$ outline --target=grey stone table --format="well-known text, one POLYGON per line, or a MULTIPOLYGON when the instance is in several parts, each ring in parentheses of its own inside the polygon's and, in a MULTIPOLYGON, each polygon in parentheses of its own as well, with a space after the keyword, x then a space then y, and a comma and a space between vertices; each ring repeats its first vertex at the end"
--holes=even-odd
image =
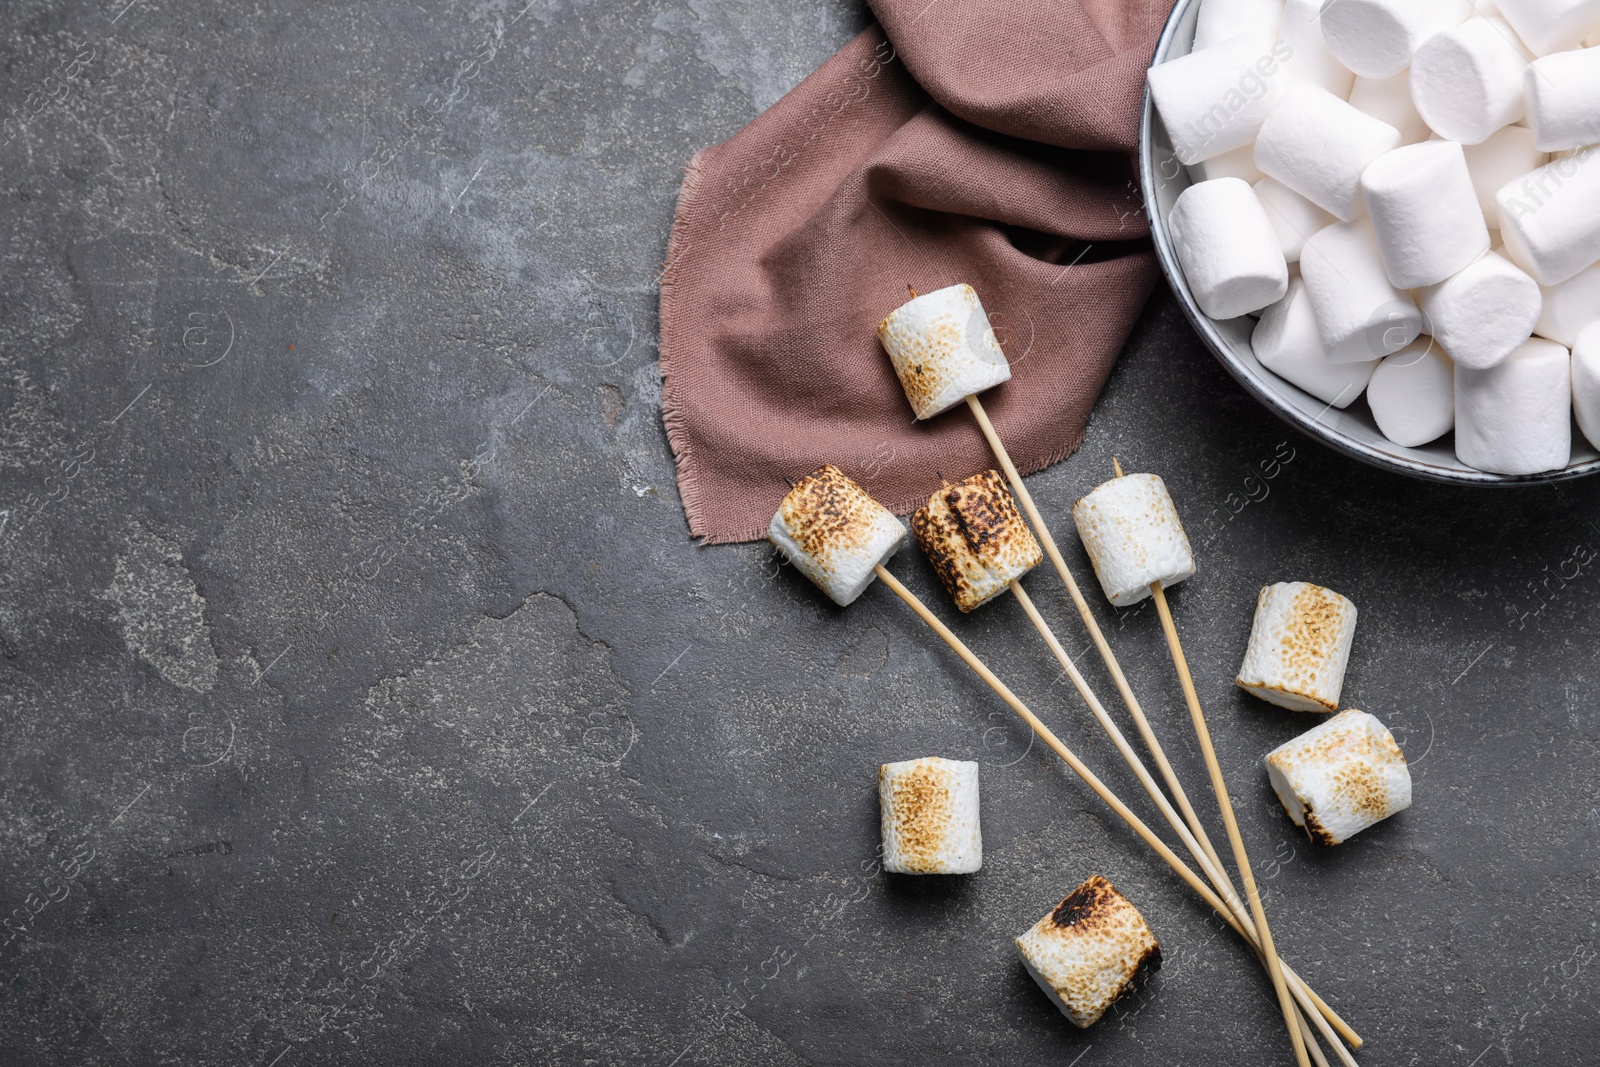
MULTIPOLYGON (((1241 947, 880 588, 847 613, 832 609, 763 546, 698 549, 687 540, 659 415, 654 284, 683 162, 763 110, 866 22, 864 8, 839 2, 489 0, 457 5, 11 0, 2 10, 0 279, 0 1064, 905 1063, 1197 1064, 1286 1062, 1287 1045, 1267 986, 1241 947), (1109 875, 1140 905, 1168 949, 1162 974, 1090 1032, 1074 1031, 1030 984, 1008 940, 1093 872, 1109 875), (971 879, 923 881, 873 874, 878 762, 932 753, 983 761, 986 867, 971 879)), ((1203 555, 1203 571, 1173 596, 1285 952, 1369 1039, 1366 1065, 1593 1062, 1597 986, 1596 571, 1594 486, 1469 493, 1360 468, 1278 425, 1208 359, 1164 292, 1153 299, 1098 406, 1082 453, 1032 480, 1055 520, 1120 457, 1168 476, 1203 555), (1415 766, 1416 807, 1337 851, 1309 849, 1274 804, 1258 759, 1310 723, 1230 689, 1258 586, 1274 579, 1315 579, 1351 595, 1363 614, 1346 694, 1393 725, 1415 766)), ((1011 605, 965 620, 963 633, 1121 790, 1131 791, 1011 605)), ((1105 611, 1105 624, 1191 781, 1204 783, 1151 610, 1105 611)), ((1066 627, 1066 599, 1043 574, 1034 595, 1066 627)), ((931 597, 930 573, 910 552, 896 568, 931 597)))

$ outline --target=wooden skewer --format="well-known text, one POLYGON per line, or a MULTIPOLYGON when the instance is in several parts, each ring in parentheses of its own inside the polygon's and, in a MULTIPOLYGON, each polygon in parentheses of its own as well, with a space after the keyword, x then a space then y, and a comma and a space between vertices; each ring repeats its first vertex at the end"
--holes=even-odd
MULTIPOLYGON (((1127 707, 1145 744, 1192 833, 1216 869, 1225 869, 1220 859, 1126 678, 1028 490, 978 398, 970 395, 966 402, 1045 549, 1068 593, 1121 698, 1127 707)), ((1360 1038, 1344 1026, 1340 1026, 1341 1033, 1353 1047, 1360 1047, 1360 1038)))
MULTIPOLYGON (((1301 1066, 1308 1067, 1307 1054, 1298 1027, 1294 1025, 1294 1007, 1275 948, 1254 875, 1198 697, 1161 583, 1155 580, 1149 586, 1208 770, 1224 824, 1260 939, 1261 948, 1301 1066)), ((1118 478, 1124 477, 1120 464, 1113 456, 1114 471, 1118 478)))
MULTIPOLYGON (((1152 777, 1119 728, 1106 711, 1020 583, 1013 579, 1009 588, 1093 714, 1159 810, 1227 904, 1229 910, 1254 938, 1255 926, 1244 904, 1234 892, 1225 870, 1215 867, 1152 777)), ((1292 982, 1296 999, 1330 1046, 1348 1067, 1356 1066, 1325 1014, 1325 1007, 1296 977, 1292 982)), ((1325 1063, 1316 1044, 1310 1043, 1310 1050, 1319 1063, 1325 1063)))
MULTIPOLYGON (((998 695, 1027 723, 1037 736, 1049 746, 1169 867, 1237 932, 1259 951, 1260 944, 1220 898, 1061 741, 977 656, 924 605, 920 599, 880 564, 875 569, 876 576, 898 596, 998 695)), ((1309 1034, 1309 1028, 1291 1003, 1290 1012, 1295 1035, 1309 1034)), ((1306 1047, 1303 1035, 1299 1048, 1306 1047)))

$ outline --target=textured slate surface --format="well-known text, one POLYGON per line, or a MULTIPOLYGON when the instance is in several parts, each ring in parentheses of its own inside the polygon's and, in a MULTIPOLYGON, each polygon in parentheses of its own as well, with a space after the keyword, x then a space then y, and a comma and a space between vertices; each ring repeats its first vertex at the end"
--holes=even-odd
MULTIPOLYGON (((844 3, 663 2, 359 5, 126 0, 61 5, 17 0, 0 9, 0 178, 0 908, 0 1063, 39 1064, 1046 1062, 1057 1063, 1283 1063, 1288 1050, 1266 985, 1243 951, 881 588, 838 612, 759 546, 698 550, 687 541, 659 416, 654 284, 683 162, 749 120, 865 23, 864 9, 844 3), (1008 942, 1084 876, 1106 873, 1139 904, 1168 949, 1162 975, 1090 1032, 1073 1031, 1031 986, 1008 942), (932 753, 983 761, 985 870, 969 879, 920 881, 873 874, 878 762, 932 753)), ((1277 425, 1209 361, 1164 293, 1152 301, 1096 412, 1082 453, 1032 481, 1060 530, 1070 501, 1107 474, 1111 455, 1169 479, 1204 567, 1174 598, 1285 953, 1370 1040, 1363 1064, 1574 1063, 1593 1057, 1596 978, 1596 504, 1588 484, 1502 493, 1430 487, 1360 468, 1277 425), (1332 854, 1308 849, 1274 805, 1257 760, 1310 723, 1231 690, 1258 585, 1277 578, 1321 581, 1353 597, 1363 612, 1346 697, 1392 725, 1415 764, 1416 808, 1332 854)), ((962 620, 962 633, 1118 787, 1132 794, 1012 604, 962 620)), ((1101 615, 1199 796, 1204 786, 1151 609, 1101 615)), ((1076 653, 1085 643, 1048 574, 1029 583, 1076 653)), ((909 552, 894 569, 932 598, 929 571, 909 552)))

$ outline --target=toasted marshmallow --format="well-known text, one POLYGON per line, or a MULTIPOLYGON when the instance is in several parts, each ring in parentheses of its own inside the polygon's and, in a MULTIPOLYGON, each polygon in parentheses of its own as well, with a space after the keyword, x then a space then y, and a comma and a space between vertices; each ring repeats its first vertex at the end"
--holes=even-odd
POLYGON ((1105 482, 1075 504, 1071 513, 1106 597, 1116 606, 1128 606, 1150 596, 1150 584, 1159 581, 1164 589, 1192 577, 1196 569, 1192 551, 1173 502, 1161 477, 1151 474, 1132 474, 1105 482))
POLYGON ((878 326, 878 336, 888 353, 917 419, 930 419, 970 396, 1011 379, 1011 371, 975 290, 964 282, 918 296, 890 313, 878 326))
POLYGON ((829 463, 799 481, 782 500, 770 524, 768 538, 783 555, 839 605, 846 606, 856 600, 874 578, 874 569, 901 548, 906 532, 901 522, 861 487, 829 463))
POLYGON ((1372 714, 1349 708, 1271 752, 1265 759, 1271 785, 1295 825, 1304 827, 1311 838, 1324 845, 1336 845, 1412 804, 1412 783, 1405 760, 1391 733, 1372 714))
POLYGON ((974 873, 980 869, 983 857, 979 817, 979 767, 976 762, 927 757, 881 765, 878 772, 884 869, 892 873, 921 875, 974 873))
POLYGON ((968 613, 1005 591, 1011 581, 1020 578, 1043 560, 1042 549, 1019 512, 1003 477, 992 469, 935 492, 926 506, 915 513, 910 524, 915 538, 960 611, 968 613))
POLYGON ((1336 592, 1307 582, 1273 583, 1261 589, 1245 657, 1235 681, 1238 686, 1271 703, 1295 711, 1331 712, 1337 709, 1357 618, 1355 604, 1336 592))
POLYGON ((1120 995, 1136 987, 1162 965, 1161 947, 1140 913, 1109 881, 1097 875, 1088 879, 1015 941, 1029 975, 1074 1025, 1084 1029, 1097 1022, 1120 995))

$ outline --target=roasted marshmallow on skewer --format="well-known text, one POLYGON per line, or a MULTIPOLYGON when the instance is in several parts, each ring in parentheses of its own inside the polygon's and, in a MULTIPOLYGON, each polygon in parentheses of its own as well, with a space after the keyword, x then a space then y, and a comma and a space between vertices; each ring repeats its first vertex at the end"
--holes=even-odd
POLYGON ((1160 945, 1137 909, 1107 880, 1097 874, 1078 887, 1015 941, 1028 973, 1064 1015, 1080 1029, 1093 1025, 1123 993, 1138 987, 1148 974, 1159 970, 1162 960, 1160 945))
POLYGON ((1337 845, 1378 822, 1412 805, 1412 783, 1403 755, 1390 732, 1375 717, 1361 710, 1348 709, 1274 750, 1265 759, 1271 785, 1295 825, 1304 827, 1311 838, 1324 845, 1337 845))
POLYGON ((1192 185, 1179 195, 1169 217, 1174 246, 1187 283, 1201 309, 1212 318, 1228 319, 1263 308, 1283 297, 1288 285, 1288 269, 1278 236, 1250 185, 1238 178, 1223 178, 1192 185))
POLYGON ((1295 711, 1336 711, 1358 615, 1353 603, 1334 591, 1306 582, 1279 583, 1261 589, 1245 657, 1235 682, 1240 687, 1273 704, 1295 711))
POLYGON ((1568 350, 1555 342, 1532 337, 1498 365, 1483 370, 1458 366, 1455 377, 1457 458, 1478 470, 1507 475, 1528 475, 1565 467, 1570 459, 1571 362, 1568 350))
POLYGON ((1196 572, 1194 556, 1175 507, 1162 479, 1154 474, 1134 474, 1108 480, 1078 501, 1072 509, 1074 521, 1104 592, 1112 604, 1121 608, 1151 596, 1150 585, 1159 581, 1164 589, 1187 579, 1196 572))
POLYGON ((878 326, 878 335, 889 356, 917 419, 930 419, 972 395, 1011 379, 1011 371, 975 290, 964 282, 918 296, 892 311, 878 326))
POLYGON ((979 813, 979 765, 975 762, 928 757, 880 765, 879 790, 884 869, 892 873, 915 875, 964 874, 979 871, 983 859, 979 813))
POLYGON ((768 538, 784 556, 840 606, 846 606, 856 600, 874 578, 874 569, 902 547, 906 530, 898 519, 831 463, 802 478, 784 497, 770 524, 768 538))
POLYGON ((1042 561, 1044 552, 1018 510, 1002 475, 992 469, 955 484, 943 487, 932 495, 928 504, 914 514, 911 523, 913 534, 960 611, 967 613, 1006 591, 1010 582, 1020 578, 1042 561))

